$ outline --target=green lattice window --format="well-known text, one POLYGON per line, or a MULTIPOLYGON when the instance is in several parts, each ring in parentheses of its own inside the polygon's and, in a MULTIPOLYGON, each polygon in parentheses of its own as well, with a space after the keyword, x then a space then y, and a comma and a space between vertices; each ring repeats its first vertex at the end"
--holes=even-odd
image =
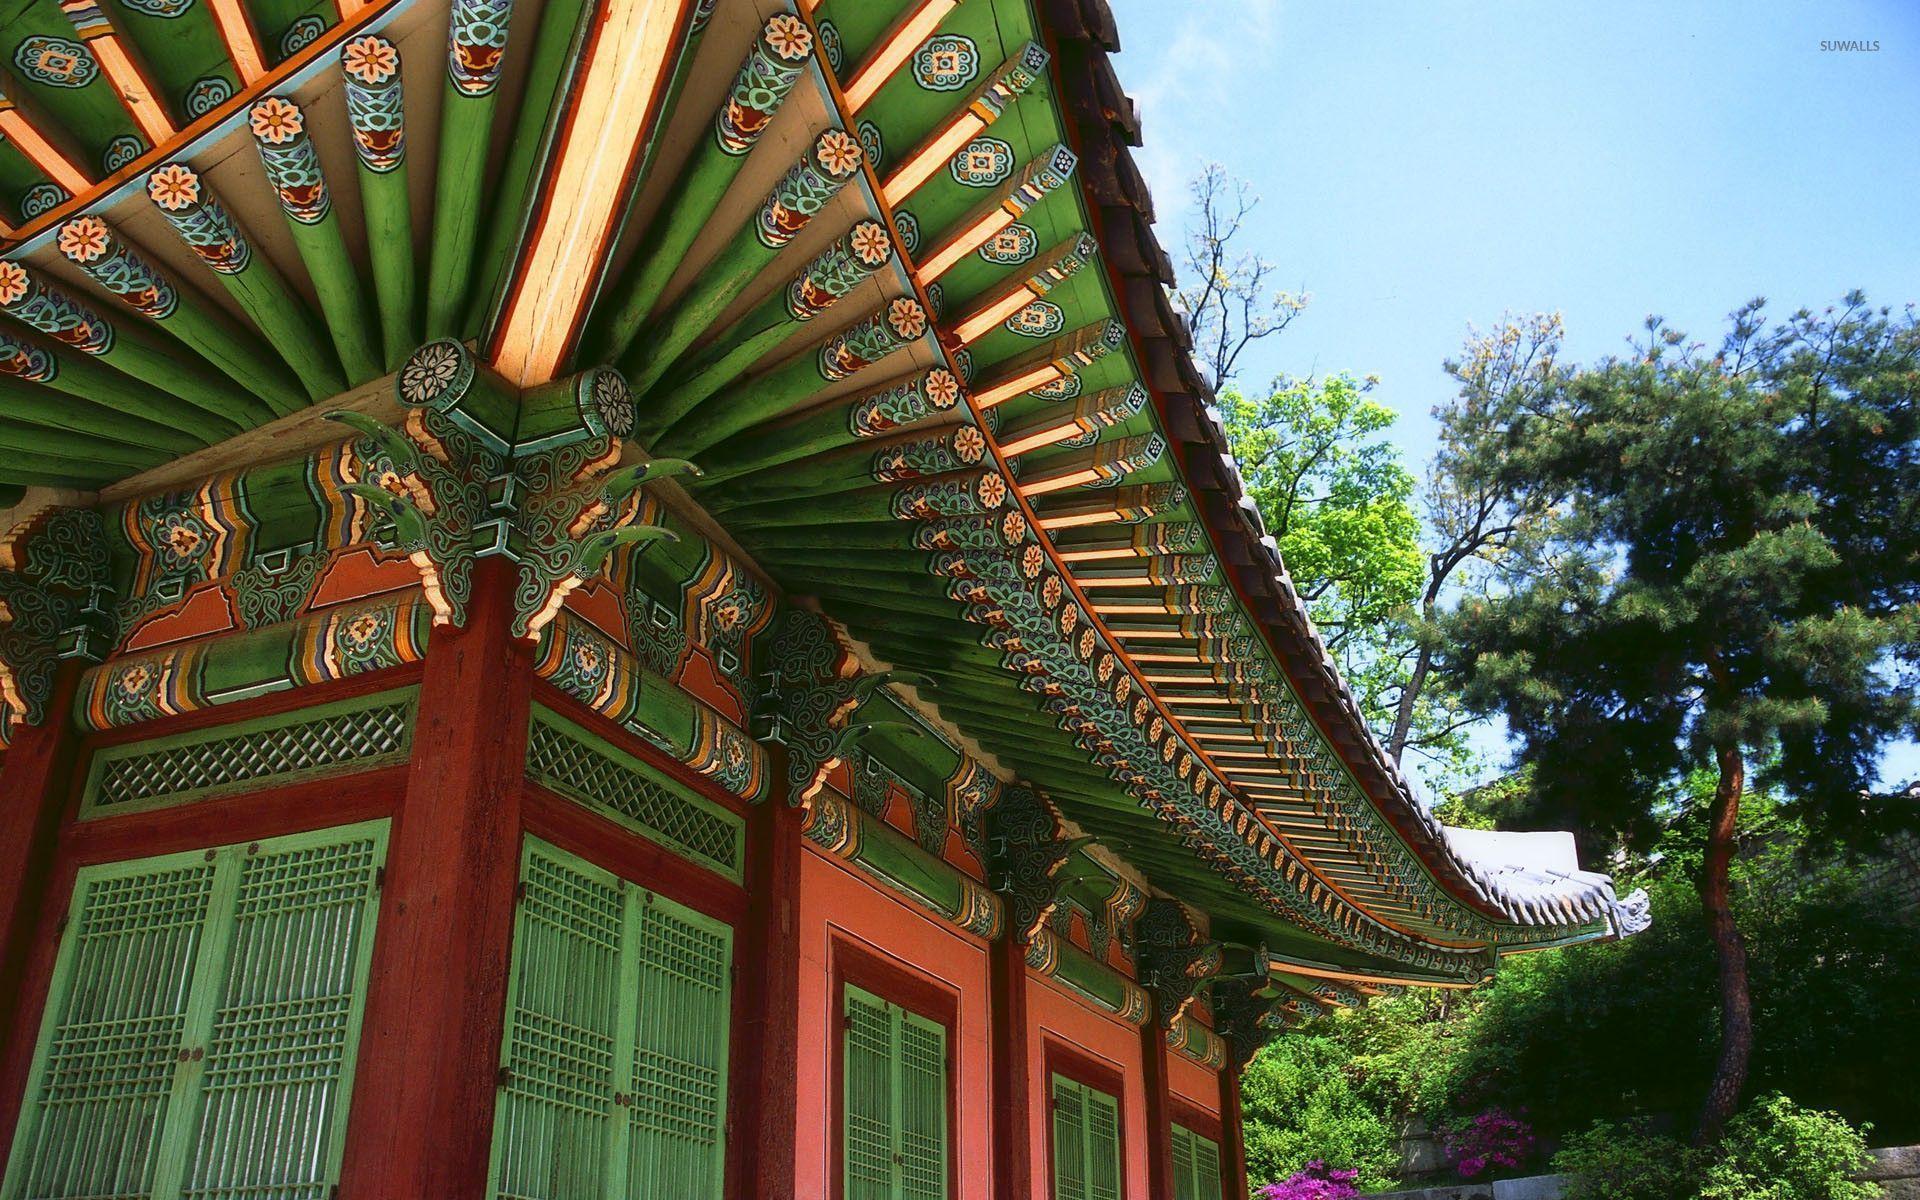
POLYGON ((843 1133, 845 1200, 944 1200, 948 1193, 947 1028, 853 986, 844 988, 844 1034, 842 1072, 844 1080, 843 1133))
POLYGON ((412 691, 350 699, 235 725, 137 742, 99 751, 91 763, 82 816, 97 816, 173 804, 225 793, 404 762, 409 752, 414 706, 412 691))
POLYGON ((529 839, 524 847, 489 1195, 520 1200, 695 1200, 720 1196, 723 1185, 732 940, 730 927, 668 901, 540 841, 529 839))
POLYGON ((743 823, 736 815, 680 787, 634 756, 545 709, 534 708, 527 757, 529 775, 544 786, 594 808, 685 855, 716 868, 735 879, 742 877, 743 823))
POLYGON ((1172 1126, 1172 1160, 1176 1200, 1223 1200, 1220 1148, 1216 1143, 1178 1124, 1172 1126))
POLYGON ((266 841, 85 869, 79 872, 2 1195, 8 1200, 148 1200, 327 1200, 337 1176, 373 934, 387 827, 379 822, 266 841))
POLYGON ((1052 1076, 1054 1200, 1120 1200, 1122 1193, 1122 1167, 1118 1100, 1112 1095, 1086 1086, 1057 1073, 1052 1076))

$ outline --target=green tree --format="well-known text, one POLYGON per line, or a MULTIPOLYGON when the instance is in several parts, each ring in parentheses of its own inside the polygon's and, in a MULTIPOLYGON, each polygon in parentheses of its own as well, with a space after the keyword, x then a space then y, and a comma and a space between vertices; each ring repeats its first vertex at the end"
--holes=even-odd
MULTIPOLYGON (((1260 397, 1229 388, 1218 403, 1249 495, 1255 501, 1327 646, 1375 727, 1385 736, 1403 705, 1409 666, 1417 652, 1414 606, 1427 582, 1427 556, 1414 500, 1418 484, 1389 437, 1398 414, 1371 397, 1377 381, 1342 374, 1319 380, 1282 378, 1260 397)), ((1434 688, 1425 701, 1411 705, 1408 734, 1402 741, 1447 770, 1464 769, 1466 753, 1461 716, 1437 699, 1445 693, 1434 688)))
POLYGON ((1674 782, 1698 764, 1716 772, 1697 884, 1717 963, 1720 1044, 1698 1134, 1715 1138, 1737 1107, 1754 1046, 1747 948, 1736 921, 1729 882, 1750 766, 1763 759, 1765 775, 1822 831, 1860 830, 1891 810, 1870 796, 1882 747, 1920 725, 1920 331, 1913 314, 1871 308, 1855 293, 1840 307, 1766 327, 1759 300, 1736 311, 1722 344, 1709 350, 1653 318, 1635 352, 1491 404, 1482 419, 1499 454, 1480 457, 1473 469, 1540 515, 1498 591, 1467 599, 1444 623, 1444 667, 1477 710, 1504 714, 1542 802, 1582 824, 1649 833, 1674 782))

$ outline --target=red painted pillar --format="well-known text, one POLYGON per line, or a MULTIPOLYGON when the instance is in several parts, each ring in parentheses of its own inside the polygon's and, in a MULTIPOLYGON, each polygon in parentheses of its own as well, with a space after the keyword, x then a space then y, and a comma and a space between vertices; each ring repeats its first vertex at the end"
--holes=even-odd
POLYGON ((1142 1030, 1143 1046, 1149 1193, 1150 1200, 1174 1200, 1174 1184, 1171 1151, 1171 1100, 1168 1056, 1170 1052, 1163 1029, 1157 1019, 1149 1019, 1142 1030))
POLYGON ((28 972, 50 923, 44 919, 48 905, 61 906, 67 897, 48 895, 60 824, 74 793, 81 737, 71 721, 72 698, 85 663, 75 660, 60 664, 42 725, 16 727, 0 773, 0 1064, 0 1162, 4 1162, 14 1127, 44 998, 45 979, 29 987, 28 972))
POLYGON ((993 1117, 993 1194, 997 1200, 1032 1200, 1035 1168, 1032 1158, 1033 1083, 1030 1072, 1026 945, 1011 932, 990 947, 992 1105, 993 1117))
MULTIPOLYGON (((797 1158, 799 1005, 801 974, 799 931, 803 845, 802 812, 790 806, 781 787, 754 812, 749 828, 747 889, 749 915, 741 960, 744 1001, 735 1077, 742 1085, 736 1128, 737 1176, 729 1194, 772 1200, 795 1200, 797 1158)), ((784 756, 776 753, 772 765, 775 780, 785 779, 784 756)), ((824 1097, 813 1097, 810 1103, 825 1103, 824 1097)))
POLYGON ((342 1200, 483 1195, 489 1161, 521 840, 521 805, 532 677, 531 643, 511 636, 515 571, 506 559, 489 558, 477 565, 465 628, 435 628, 428 648, 404 799, 393 827, 342 1174, 342 1200))
POLYGON ((1244 1127, 1238 1072, 1230 1060, 1220 1073, 1222 1138, 1221 1145, 1224 1200, 1248 1200, 1249 1186, 1246 1163, 1244 1127))

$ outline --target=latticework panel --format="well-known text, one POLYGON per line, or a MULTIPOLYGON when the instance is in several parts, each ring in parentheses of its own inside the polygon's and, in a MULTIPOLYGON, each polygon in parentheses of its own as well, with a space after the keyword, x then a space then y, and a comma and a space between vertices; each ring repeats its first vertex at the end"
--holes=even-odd
POLYGON ((86 809, 89 813, 180 802, 209 794, 351 770, 366 769, 404 760, 408 752, 413 716, 412 697, 391 695, 306 710, 237 728, 156 740, 103 751, 94 762, 86 809))
POLYGON ((3 1192, 8 1200, 324 1200, 336 1186, 385 846, 385 823, 371 823, 82 870, 3 1192))
POLYGON ((731 941, 724 927, 692 922, 656 902, 643 904, 639 915, 640 999, 634 1061, 627 1195, 645 1200, 718 1195, 723 1183, 722 1135, 725 1119, 731 941))
POLYGON ((730 813, 684 794, 631 756, 573 728, 542 710, 536 713, 530 733, 527 763, 529 776, 555 791, 601 809, 681 853, 701 860, 737 878, 742 874, 742 823, 730 813))
POLYGON ((730 928, 633 886, 582 860, 532 839, 525 846, 505 1042, 504 1081, 496 1113, 490 1197, 514 1200, 602 1200, 610 1195, 645 1200, 698 1200, 722 1195, 724 1171, 731 978, 730 928))
POLYGON ((209 861, 83 882, 76 920, 63 950, 64 998, 56 993, 41 1063, 39 1097, 28 1105, 31 1132, 14 1152, 6 1196, 20 1200, 77 1197, 132 1200, 151 1196, 186 1030, 192 976, 207 926, 216 868, 209 861))
POLYGON ((379 847, 369 839, 248 856, 242 865, 224 978, 207 1047, 203 1114, 193 1144, 184 1197, 324 1200, 330 1191, 331 1145, 319 1133, 343 1097, 371 931, 379 847))
POLYGON ((599 1200, 603 1195, 614 1105, 617 1030, 621 1005, 619 984, 624 898, 618 880, 556 860, 557 856, 529 851, 524 860, 504 1068, 505 1079, 496 1120, 493 1196, 529 1200, 599 1200))

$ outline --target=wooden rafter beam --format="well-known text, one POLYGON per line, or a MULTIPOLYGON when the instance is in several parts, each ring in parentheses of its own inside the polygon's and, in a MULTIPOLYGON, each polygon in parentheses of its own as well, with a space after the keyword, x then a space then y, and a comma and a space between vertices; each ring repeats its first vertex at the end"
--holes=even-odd
POLYGON ((250 87, 266 76, 268 68, 258 36, 244 0, 208 0, 209 9, 218 33, 243 87, 250 87))
POLYGON ((842 89, 848 110, 856 114, 870 102, 880 89, 907 61, 912 54, 938 27, 941 21, 957 6, 958 0, 917 0, 883 33, 842 89))
POLYGON ((73 157, 42 130, 40 123, 23 111, 14 100, 0 92, 0 134, 50 180, 72 196, 77 196, 91 187, 93 182, 89 175, 77 165, 73 157))
POLYGON ((571 353, 614 240, 627 198, 663 105, 677 51, 683 43, 692 6, 690 0, 601 0, 590 20, 588 40, 564 100, 554 145, 510 290, 488 345, 488 359, 503 376, 523 385, 551 380, 571 353))
POLYGON ((175 136, 177 130, 158 91, 130 45, 122 41, 97 0, 60 0, 60 8, 97 61, 130 117, 152 146, 160 146, 175 136))

